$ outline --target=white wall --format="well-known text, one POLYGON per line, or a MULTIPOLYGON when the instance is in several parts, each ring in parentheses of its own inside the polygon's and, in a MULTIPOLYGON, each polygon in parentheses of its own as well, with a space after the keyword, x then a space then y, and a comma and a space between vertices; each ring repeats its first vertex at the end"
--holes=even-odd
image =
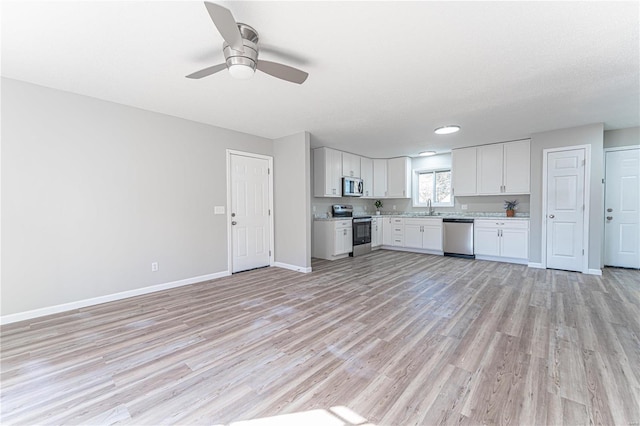
POLYGON ((104 101, 2 78, 2 293, 0 309, 3 316, 200 276, 227 271, 226 215, 213 215, 214 205, 226 206, 226 177, 225 152, 227 148, 273 156, 273 141, 266 139, 104 101), (160 271, 151 273, 150 262, 159 262, 160 271))
POLYGON ((531 190, 530 201, 531 205, 530 218, 530 256, 529 261, 533 263, 542 263, 542 193, 543 149, 587 145, 591 145, 591 168, 589 216, 589 231, 590 235, 588 244, 589 254, 588 264, 590 269, 596 270, 602 268, 603 187, 602 183, 603 173, 603 123, 597 123, 573 128, 557 130, 533 134, 531 138, 531 190))
POLYGON ((630 128, 616 130, 604 131, 604 148, 612 148, 628 146, 635 145, 640 145, 640 127, 634 127, 630 128))
POLYGON ((306 131, 274 140, 274 199, 275 221, 275 260, 276 264, 298 270, 309 272, 311 267, 311 226, 310 203, 311 194, 310 151, 310 135, 306 131))

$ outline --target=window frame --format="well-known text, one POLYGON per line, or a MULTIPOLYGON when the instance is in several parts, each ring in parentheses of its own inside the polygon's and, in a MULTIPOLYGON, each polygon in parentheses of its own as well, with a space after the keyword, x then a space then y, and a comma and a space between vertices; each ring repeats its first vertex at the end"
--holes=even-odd
MULTIPOLYGON (((452 179, 451 181, 452 173, 452 167, 442 167, 440 168, 435 168, 414 170, 413 176, 412 193, 412 203, 413 207, 427 207, 427 203, 419 203, 419 175, 424 174, 433 173, 433 193, 436 194, 436 173, 441 172, 450 172, 450 186, 452 186, 452 179)), ((455 204, 453 193, 451 196, 451 201, 447 203, 437 203, 432 201, 432 207, 454 207, 454 202, 455 204)))

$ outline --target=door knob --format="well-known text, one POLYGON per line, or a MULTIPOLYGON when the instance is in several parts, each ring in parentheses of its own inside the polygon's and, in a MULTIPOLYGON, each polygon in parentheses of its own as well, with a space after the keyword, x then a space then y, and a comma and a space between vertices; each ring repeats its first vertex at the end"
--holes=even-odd
POLYGON ((232 221, 231 223, 232 225, 236 225, 238 223, 236 221, 232 221))
POLYGON ((611 216, 607 216, 606 218, 607 220, 611 220, 614 218, 611 216))
POLYGON ((237 215, 235 213, 231 213, 231 216, 234 217, 237 215))
POLYGON ((556 217, 552 214, 548 216, 550 219, 554 219, 552 218, 556 217))

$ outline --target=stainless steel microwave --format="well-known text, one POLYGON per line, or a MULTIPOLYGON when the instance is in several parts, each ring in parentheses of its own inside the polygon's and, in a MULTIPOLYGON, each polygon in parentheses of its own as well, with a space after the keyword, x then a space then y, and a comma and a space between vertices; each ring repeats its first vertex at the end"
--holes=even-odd
POLYGON ((349 177, 343 177, 342 194, 343 197, 359 197, 363 196, 363 183, 362 179, 349 177))

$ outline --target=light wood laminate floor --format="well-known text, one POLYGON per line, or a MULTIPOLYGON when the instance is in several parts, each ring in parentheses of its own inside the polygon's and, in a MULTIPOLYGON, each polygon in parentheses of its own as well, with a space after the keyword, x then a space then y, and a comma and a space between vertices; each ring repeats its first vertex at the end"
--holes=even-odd
POLYGON ((525 266, 400 252, 378 251, 366 256, 331 262, 314 260, 312 273, 304 274, 276 268, 251 271, 220 279, 1 327, 1 424, 224 424, 253 419, 246 425, 263 424, 258 419, 279 415, 277 424, 289 419, 294 424, 375 424, 379 425, 442 424, 577 424, 638 425, 640 421, 640 271, 606 268, 602 277, 559 271, 531 269, 525 266))

